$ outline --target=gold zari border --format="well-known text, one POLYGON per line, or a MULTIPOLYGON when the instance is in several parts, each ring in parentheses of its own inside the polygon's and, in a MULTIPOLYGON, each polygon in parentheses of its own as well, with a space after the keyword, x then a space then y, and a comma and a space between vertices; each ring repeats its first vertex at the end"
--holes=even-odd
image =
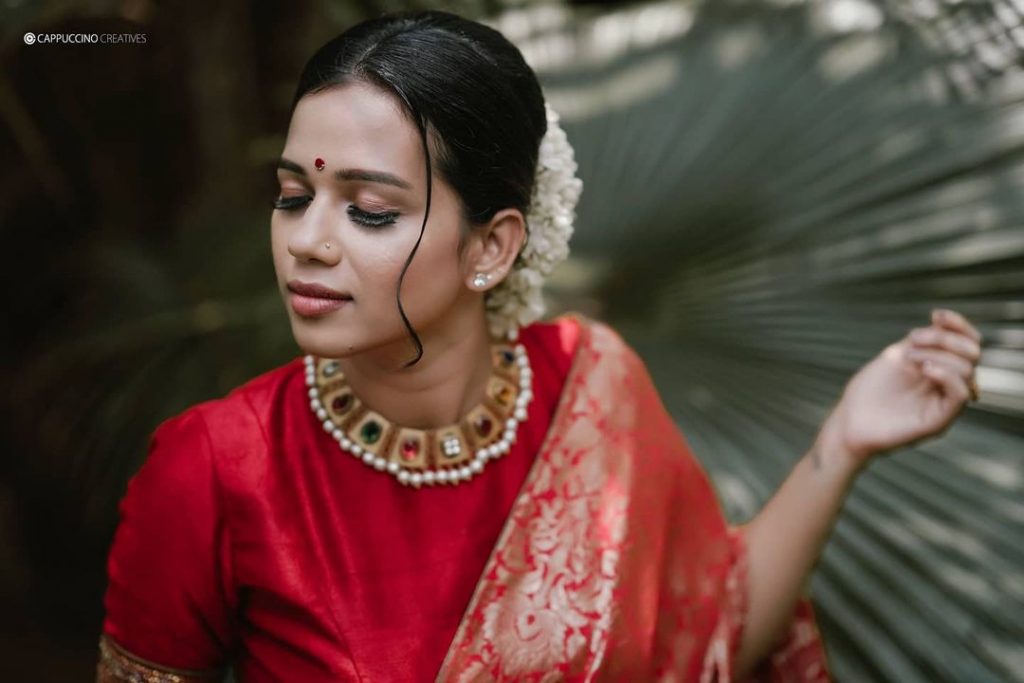
POLYGON ((223 670, 183 670, 164 667, 135 656, 120 646, 104 633, 99 640, 100 657, 97 666, 96 683, 195 683, 221 680, 224 674, 223 670))

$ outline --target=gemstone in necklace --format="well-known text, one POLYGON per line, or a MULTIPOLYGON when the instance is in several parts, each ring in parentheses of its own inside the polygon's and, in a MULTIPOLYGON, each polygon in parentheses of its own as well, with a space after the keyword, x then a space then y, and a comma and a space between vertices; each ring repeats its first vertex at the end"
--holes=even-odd
POLYGON ((509 385, 502 385, 494 392, 494 397, 501 405, 506 406, 510 405, 513 399, 514 391, 509 385))
POLYGON ((347 392, 335 397, 332 401, 331 406, 334 411, 339 414, 343 414, 348 411, 352 404, 352 394, 347 392))
POLYGON ((420 449, 420 444, 418 440, 413 438, 407 438, 401 445, 401 453, 403 458, 410 461, 415 460, 419 453, 420 449))
POLYGON ((481 416, 475 421, 474 426, 478 435, 482 437, 486 437, 490 434, 493 427, 493 422, 486 416, 481 416))
POLYGON ((450 458, 457 457, 461 452, 461 447, 460 440, 456 437, 452 435, 448 435, 442 441, 442 448, 444 455, 450 458))
POLYGON ((360 435, 363 441, 368 444, 373 444, 377 442, 381 436, 383 427, 374 420, 369 420, 361 427, 360 435))

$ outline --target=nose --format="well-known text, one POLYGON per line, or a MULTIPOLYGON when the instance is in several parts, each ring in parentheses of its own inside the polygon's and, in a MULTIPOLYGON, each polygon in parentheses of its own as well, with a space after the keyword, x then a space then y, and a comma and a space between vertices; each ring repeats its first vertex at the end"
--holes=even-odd
POLYGON ((299 261, 319 260, 329 265, 335 265, 340 259, 341 255, 340 240, 335 230, 338 223, 334 218, 329 202, 325 200, 318 201, 315 197, 308 205, 295 224, 288 241, 288 252, 299 261))

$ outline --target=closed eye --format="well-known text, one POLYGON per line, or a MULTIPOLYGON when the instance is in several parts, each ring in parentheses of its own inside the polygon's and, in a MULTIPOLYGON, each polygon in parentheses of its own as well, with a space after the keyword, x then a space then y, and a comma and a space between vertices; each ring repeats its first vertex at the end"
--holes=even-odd
MULTIPOLYGON (((348 208, 348 213, 354 222, 367 227, 378 228, 394 223, 401 214, 395 211, 388 211, 376 213, 364 211, 352 204, 348 208)), ((276 198, 272 201, 272 207, 279 210, 290 211, 295 211, 307 205, 312 201, 313 197, 308 195, 276 198)))
POLYGON ((388 211, 377 213, 367 212, 360 209, 354 205, 350 205, 347 210, 354 222, 358 223, 365 226, 379 228, 394 223, 400 214, 395 211, 388 211))
POLYGON ((312 196, 304 196, 283 197, 275 198, 272 202, 272 208, 277 209, 289 211, 297 209, 307 204, 313 200, 312 196))

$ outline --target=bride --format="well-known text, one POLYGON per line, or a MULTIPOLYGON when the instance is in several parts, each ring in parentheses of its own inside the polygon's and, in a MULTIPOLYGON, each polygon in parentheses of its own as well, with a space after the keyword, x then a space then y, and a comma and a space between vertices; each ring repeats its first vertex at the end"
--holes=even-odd
POLYGON ((355 26, 317 50, 300 77, 278 175, 271 234, 276 279, 302 356, 166 420, 154 430, 146 463, 129 483, 110 555, 97 681, 219 681, 230 667, 239 681, 709 681, 829 680, 829 668, 805 585, 853 481, 873 457, 946 430, 977 390, 973 377, 981 335, 964 317, 948 309, 886 348, 850 380, 807 451, 763 510, 745 525, 728 526, 708 478, 663 406, 641 359, 608 324, 574 313, 542 321, 541 287, 545 277, 566 255, 581 186, 567 138, 519 50, 497 31, 452 13, 428 11, 387 15, 355 26))

